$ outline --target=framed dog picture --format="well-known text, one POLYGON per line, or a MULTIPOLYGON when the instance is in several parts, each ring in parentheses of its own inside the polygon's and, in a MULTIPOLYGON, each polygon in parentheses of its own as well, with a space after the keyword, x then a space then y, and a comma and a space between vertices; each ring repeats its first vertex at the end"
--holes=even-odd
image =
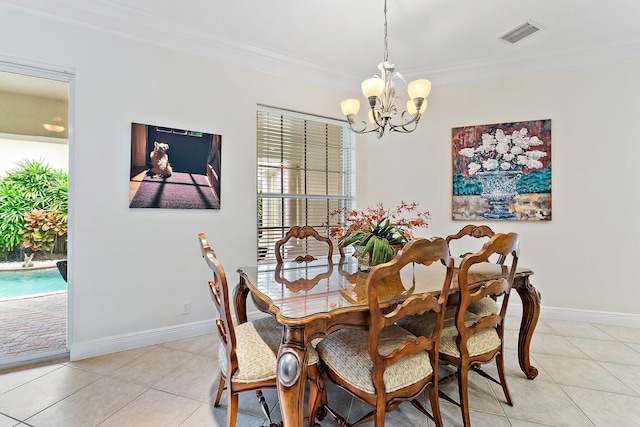
POLYGON ((155 125, 131 123, 131 155, 129 208, 204 209, 220 209, 221 135, 155 125))

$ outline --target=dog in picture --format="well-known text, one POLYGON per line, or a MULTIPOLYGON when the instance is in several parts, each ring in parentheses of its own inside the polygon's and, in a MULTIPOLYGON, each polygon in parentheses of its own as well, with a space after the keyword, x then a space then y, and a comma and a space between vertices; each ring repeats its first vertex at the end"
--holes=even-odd
POLYGON ((152 167, 148 173, 148 174, 153 176, 155 178, 168 178, 172 173, 172 168, 169 162, 168 156, 166 152, 169 148, 169 145, 165 143, 154 142, 154 150, 150 154, 150 156, 152 167))

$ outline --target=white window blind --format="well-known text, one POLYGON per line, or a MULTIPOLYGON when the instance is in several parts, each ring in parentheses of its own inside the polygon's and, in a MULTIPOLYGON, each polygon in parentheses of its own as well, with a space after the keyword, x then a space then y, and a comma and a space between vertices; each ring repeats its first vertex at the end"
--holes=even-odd
MULTIPOLYGON (((310 225, 322 235, 328 235, 329 227, 336 224, 326 224, 329 213, 344 206, 353 207, 353 138, 347 128, 339 122, 317 117, 266 108, 257 111, 257 208, 258 230, 258 260, 275 260, 274 246, 276 241, 282 239, 289 228, 295 225, 310 225)), ((290 240, 284 249, 284 259, 290 259, 302 254, 326 254, 326 246, 313 239, 290 240)))

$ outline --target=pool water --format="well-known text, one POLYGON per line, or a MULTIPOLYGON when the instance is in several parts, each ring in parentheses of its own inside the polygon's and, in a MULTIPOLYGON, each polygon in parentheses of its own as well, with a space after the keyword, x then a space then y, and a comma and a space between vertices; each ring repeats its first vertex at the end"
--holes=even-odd
POLYGON ((17 297, 62 291, 67 289, 67 284, 62 277, 56 267, 55 268, 42 269, 22 271, 0 271, 0 299, 17 297))

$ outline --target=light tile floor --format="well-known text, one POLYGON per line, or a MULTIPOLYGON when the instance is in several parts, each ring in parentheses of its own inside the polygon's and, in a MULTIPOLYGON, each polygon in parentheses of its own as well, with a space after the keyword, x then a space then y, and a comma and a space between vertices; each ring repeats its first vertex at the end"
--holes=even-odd
MULTIPOLYGON (((219 373, 216 357, 218 342, 213 334, 73 362, 61 361, 0 372, 0 426, 49 426, 82 427, 171 426, 191 427, 224 426, 226 418, 226 398, 218 409, 213 407, 211 395, 215 392, 219 373)), ((506 337, 508 381, 515 405, 511 407, 506 404, 500 387, 472 373, 470 389, 471 420, 474 426, 640 426, 640 328, 550 320, 540 321, 532 345, 532 364, 540 370, 539 376, 533 381, 525 379, 517 364, 516 336, 519 319, 509 317, 506 337)), ((328 382, 329 404, 353 422, 368 409, 328 382)), ((387 415, 387 426, 434 426, 406 402, 387 415)), ((253 393, 244 393, 240 399, 239 427, 267 425, 253 393)), ((461 426, 461 418, 458 407, 441 400, 445 426, 461 426)), ((267 391, 265 395, 272 409, 275 422, 281 419, 275 391, 267 391)), ((457 396, 457 384, 451 383, 441 387, 448 395, 457 396)), ((328 416, 320 425, 337 426, 328 416)), ((495 374, 495 366, 489 365, 487 371, 495 374)))

